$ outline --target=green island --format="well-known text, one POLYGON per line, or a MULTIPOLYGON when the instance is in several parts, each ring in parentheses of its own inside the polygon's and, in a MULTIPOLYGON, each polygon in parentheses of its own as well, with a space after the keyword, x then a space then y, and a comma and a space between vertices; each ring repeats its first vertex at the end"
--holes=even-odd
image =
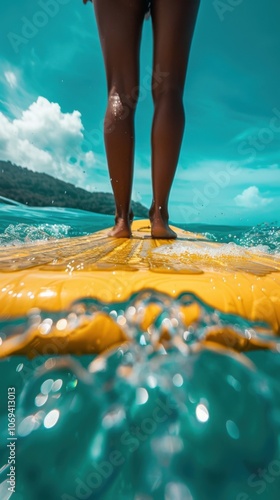
MULTIPOLYGON (((0 196, 26 205, 42 207, 51 206, 79 209, 102 214, 111 215, 115 214, 115 206, 113 194, 102 192, 90 192, 84 189, 76 187, 73 184, 62 181, 44 173, 35 172, 25 168, 15 165, 8 161, 0 161, 0 196)), ((138 202, 132 201, 132 207, 135 217, 148 218, 148 209, 138 202)))

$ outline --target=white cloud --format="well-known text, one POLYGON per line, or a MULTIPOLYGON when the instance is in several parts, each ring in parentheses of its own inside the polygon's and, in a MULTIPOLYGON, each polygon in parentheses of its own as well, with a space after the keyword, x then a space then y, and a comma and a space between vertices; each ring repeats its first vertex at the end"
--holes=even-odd
POLYGON ((10 86, 12 88, 16 87, 17 83, 17 78, 14 72, 10 71, 5 71, 4 74, 6 80, 10 86))
POLYGON ((0 113, 0 158, 8 160, 32 170, 47 173, 56 177, 83 187, 86 182, 87 173, 95 164, 95 158, 92 152, 83 152, 82 148, 83 134, 83 126, 80 113, 76 111, 69 113, 63 113, 58 103, 52 103, 43 97, 38 97, 37 101, 33 102, 28 109, 24 110, 19 118, 10 120, 2 113, 0 113))
POLYGON ((243 191, 240 195, 237 195, 234 199, 235 202, 237 206, 250 209, 263 207, 269 204, 274 200, 270 198, 266 198, 262 197, 257 186, 251 186, 243 191))

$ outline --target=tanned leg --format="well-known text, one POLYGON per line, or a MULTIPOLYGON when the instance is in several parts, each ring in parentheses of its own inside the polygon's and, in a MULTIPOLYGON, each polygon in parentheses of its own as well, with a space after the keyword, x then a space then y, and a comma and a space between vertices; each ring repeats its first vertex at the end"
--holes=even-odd
POLYGON ((199 6, 199 0, 153 0, 152 13, 152 20, 154 40, 154 75, 152 83, 154 107, 154 115, 152 133, 152 167, 153 201, 150 211, 151 233, 153 238, 176 238, 176 233, 168 226, 168 200, 178 161, 183 135, 185 123, 185 115, 183 103, 183 95, 190 49, 199 6))
POLYGON ((94 0, 94 5, 106 70, 108 97, 108 103, 104 126, 104 136, 109 172, 116 205, 116 224, 108 236, 121 237, 130 237, 133 214, 130 208, 133 176, 134 150, 134 120, 139 91, 139 56, 141 39, 145 10, 145 2, 132 0, 94 0))

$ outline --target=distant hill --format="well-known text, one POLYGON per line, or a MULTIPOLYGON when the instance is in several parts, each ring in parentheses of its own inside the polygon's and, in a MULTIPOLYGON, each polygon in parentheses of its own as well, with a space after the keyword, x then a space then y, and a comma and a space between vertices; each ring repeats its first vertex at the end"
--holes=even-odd
MULTIPOLYGON (((22 167, 17 166, 9 162, 0 160, 0 196, 12 199, 18 202, 31 206, 53 206, 79 209, 109 215, 114 215, 115 211, 114 197, 111 193, 95 192, 91 193, 83 189, 75 187, 74 185, 57 179, 47 174, 43 173, 34 172, 22 167)), ((148 209, 139 203, 132 201, 132 208, 136 217, 148 217, 148 209)))

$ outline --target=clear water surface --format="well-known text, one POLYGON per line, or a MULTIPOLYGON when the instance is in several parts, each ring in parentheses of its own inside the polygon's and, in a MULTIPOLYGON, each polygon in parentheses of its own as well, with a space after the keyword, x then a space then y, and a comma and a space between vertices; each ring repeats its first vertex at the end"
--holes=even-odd
MULTIPOLYGON (((0 500, 71 500, 75 499, 134 500, 280 500, 280 345, 276 338, 273 350, 262 350, 241 354, 228 349, 222 351, 203 347, 203 339, 213 325, 232 328, 241 336, 260 335, 259 327, 245 320, 213 310, 189 294, 175 300, 160 294, 147 294, 143 292, 126 303, 114 305, 111 315, 117 322, 120 318, 132 342, 101 356, 39 356, 33 359, 18 356, 0 361, 0 437, 0 500), (200 320, 186 331, 181 322, 178 310, 182 303, 195 303, 200 310, 200 320), (141 310, 151 303, 158 305, 159 313, 149 333, 141 330, 141 310), (7 433, 13 426, 8 427, 8 394, 16 401, 16 435, 7 433), (13 448, 11 442, 16 447, 16 487, 13 493, 13 448), (160 342, 162 330, 167 327, 170 333, 170 341, 160 342)), ((29 243, 84 235, 113 225, 114 218, 75 210, 51 208, 31 208, 2 199, 0 206, 0 246, 9 249, 29 243)), ((280 251, 280 226, 276 223, 249 227, 234 227, 202 225, 174 225, 203 234, 213 241, 277 255, 280 251)), ((105 305, 82 298, 79 304, 59 315, 38 311, 31 316, 0 322, 0 350, 2 340, 16 331, 24 334, 34 321, 51 327, 62 319, 79 324, 82 315, 92 315, 105 305)), ((9 415, 14 417, 11 402, 9 415)))

